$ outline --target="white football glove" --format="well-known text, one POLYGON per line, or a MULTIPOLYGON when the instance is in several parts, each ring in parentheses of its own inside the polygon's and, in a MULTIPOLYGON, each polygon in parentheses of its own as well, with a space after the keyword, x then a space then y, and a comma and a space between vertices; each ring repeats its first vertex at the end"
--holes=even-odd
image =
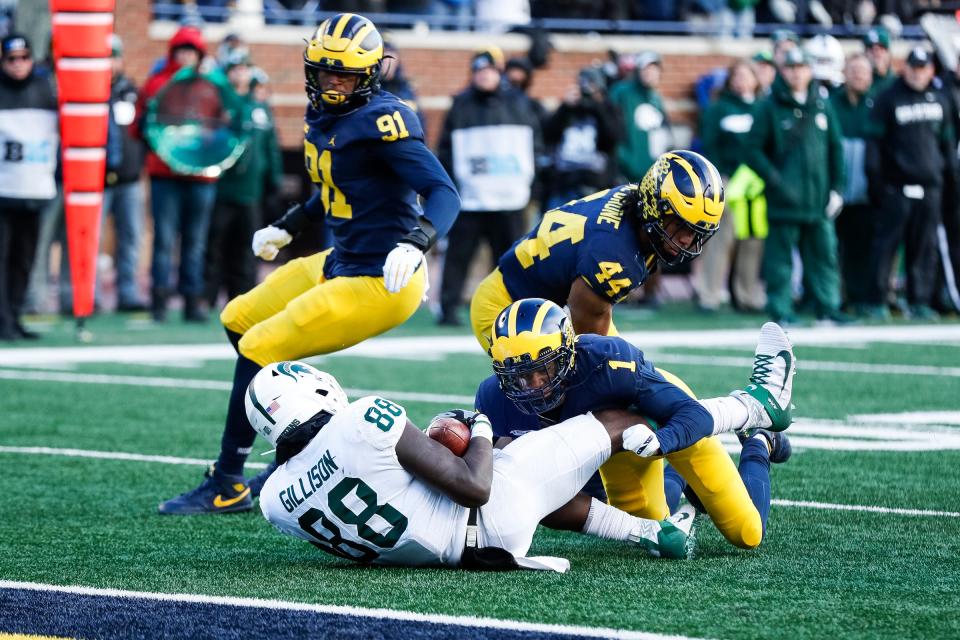
POLYGON ((396 247, 388 254, 383 267, 385 289, 391 293, 396 293, 406 286, 423 260, 423 253, 416 247, 407 243, 398 243, 396 247))
POLYGON ((252 250, 255 255, 267 261, 271 261, 276 258, 280 248, 284 247, 292 241, 292 236, 286 231, 277 227, 272 226, 268 226, 255 232, 252 241, 252 250))
POLYGON ((825 209, 825 213, 828 219, 831 220, 835 219, 840 213, 843 207, 844 203, 842 196, 837 191, 830 191, 828 202, 825 209))
POLYGON ((623 433, 623 449, 632 451, 639 456, 645 458, 660 454, 660 444, 655 433, 646 424, 640 423, 626 429, 623 433))

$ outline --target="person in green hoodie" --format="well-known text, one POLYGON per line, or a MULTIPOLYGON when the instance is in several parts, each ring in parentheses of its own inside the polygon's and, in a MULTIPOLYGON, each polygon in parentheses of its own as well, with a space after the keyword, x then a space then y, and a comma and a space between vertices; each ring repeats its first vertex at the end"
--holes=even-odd
POLYGON ((844 185, 843 152, 839 122, 833 109, 812 84, 812 73, 809 62, 800 49, 788 51, 769 98, 758 103, 746 152, 746 161, 766 183, 769 226, 763 261, 763 273, 767 288, 767 313, 780 324, 796 322, 792 294, 793 266, 792 255, 794 248, 799 250, 806 276, 804 280, 819 321, 845 322, 849 319, 839 311, 840 302, 836 239, 833 221, 843 206, 841 193, 844 185))
POLYGON ((262 225, 261 203, 265 189, 279 190, 282 177, 282 160, 271 110, 266 103, 257 100, 251 88, 251 65, 244 51, 227 59, 224 66, 227 77, 242 103, 240 116, 243 128, 251 134, 247 147, 235 164, 223 173, 217 186, 216 204, 210 224, 205 262, 205 297, 211 308, 215 308, 220 291, 225 290, 228 300, 252 289, 256 283, 256 257, 250 252, 245 250, 250 238, 262 225))
POLYGON ((728 211, 733 215, 722 224, 694 267, 694 283, 699 309, 711 313, 730 300, 731 293, 738 308, 753 311, 763 310, 766 296, 760 278, 760 263, 767 226, 762 181, 752 170, 742 164, 747 137, 752 127, 759 82, 749 59, 740 59, 729 67, 725 84, 716 99, 701 116, 700 136, 704 154, 713 160, 724 182, 728 211), (728 276, 733 259, 732 292, 727 291, 728 276))
POLYGON ((662 73, 662 61, 659 55, 653 52, 643 52, 636 57, 635 77, 629 77, 615 84, 610 91, 610 100, 621 110, 623 126, 623 138, 617 149, 619 169, 629 182, 639 182, 658 157, 672 147, 672 136, 664 102, 658 90, 662 73))

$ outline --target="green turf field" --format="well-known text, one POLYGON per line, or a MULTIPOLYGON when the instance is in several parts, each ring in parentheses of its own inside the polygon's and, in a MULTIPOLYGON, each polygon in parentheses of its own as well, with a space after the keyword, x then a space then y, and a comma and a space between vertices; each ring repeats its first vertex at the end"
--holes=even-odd
MULTIPOLYGON (((5 470, 0 505, 0 580, 165 592, 238 596, 567 624, 713 638, 856 637, 960 638, 960 335, 957 324, 942 324, 954 333, 925 343, 839 341, 835 344, 796 344, 794 458, 773 469, 773 503, 765 543, 755 552, 730 547, 707 520, 698 527, 696 557, 688 561, 657 561, 626 545, 540 530, 531 554, 567 556, 574 566, 566 576, 532 572, 474 574, 451 570, 372 569, 353 566, 274 532, 258 512, 214 517, 163 518, 156 515, 156 504, 198 483, 204 466, 117 457, 116 453, 210 460, 217 454, 232 367, 230 360, 183 357, 122 363, 105 358, 79 363, 67 349, 62 362, 33 362, 38 346, 75 347, 70 324, 54 322, 44 345, 27 344, 0 350, 4 418, 0 426, 0 459, 5 470), (106 458, 85 457, 103 451, 106 458)), ((488 360, 478 352, 330 356, 313 361, 336 375, 345 388, 396 397, 420 425, 455 401, 468 405, 477 384, 488 372, 488 360)), ((650 348, 650 359, 680 376, 702 397, 724 394, 747 379, 753 347, 729 344, 712 347, 708 329, 758 328, 762 320, 748 317, 617 313, 620 329, 690 330, 690 343, 650 348)), ((91 322, 96 346, 225 343, 216 327, 153 326, 104 316, 91 322)), ((464 330, 435 331, 424 313, 390 337, 466 335, 464 330)), ((250 461, 262 463, 266 443, 261 440, 250 461)))

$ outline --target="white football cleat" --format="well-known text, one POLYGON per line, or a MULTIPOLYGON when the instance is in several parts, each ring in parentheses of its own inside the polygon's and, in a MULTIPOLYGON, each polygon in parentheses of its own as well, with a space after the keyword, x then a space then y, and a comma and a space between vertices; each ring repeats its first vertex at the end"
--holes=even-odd
POLYGON ((672 559, 687 559, 693 547, 693 527, 696 514, 696 510, 692 505, 686 504, 675 513, 665 520, 657 521, 643 519, 642 525, 630 534, 630 540, 644 548, 651 556, 672 559))
POLYGON ((762 326, 759 340, 756 348, 753 369, 749 385, 743 390, 734 391, 730 394, 742 401, 746 406, 750 415, 748 422, 737 433, 750 435, 758 429, 766 429, 772 431, 784 431, 792 422, 792 384, 796 368, 796 364, 791 343, 780 325, 773 322, 767 322, 762 326))

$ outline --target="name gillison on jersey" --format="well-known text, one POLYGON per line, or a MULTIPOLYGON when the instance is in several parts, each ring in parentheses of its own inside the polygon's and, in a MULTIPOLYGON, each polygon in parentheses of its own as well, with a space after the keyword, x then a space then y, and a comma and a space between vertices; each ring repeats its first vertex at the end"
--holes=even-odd
POLYGON ((330 451, 326 450, 314 465, 294 483, 282 490, 279 494, 280 500, 287 512, 291 513, 307 499, 315 493, 338 468, 330 451))

